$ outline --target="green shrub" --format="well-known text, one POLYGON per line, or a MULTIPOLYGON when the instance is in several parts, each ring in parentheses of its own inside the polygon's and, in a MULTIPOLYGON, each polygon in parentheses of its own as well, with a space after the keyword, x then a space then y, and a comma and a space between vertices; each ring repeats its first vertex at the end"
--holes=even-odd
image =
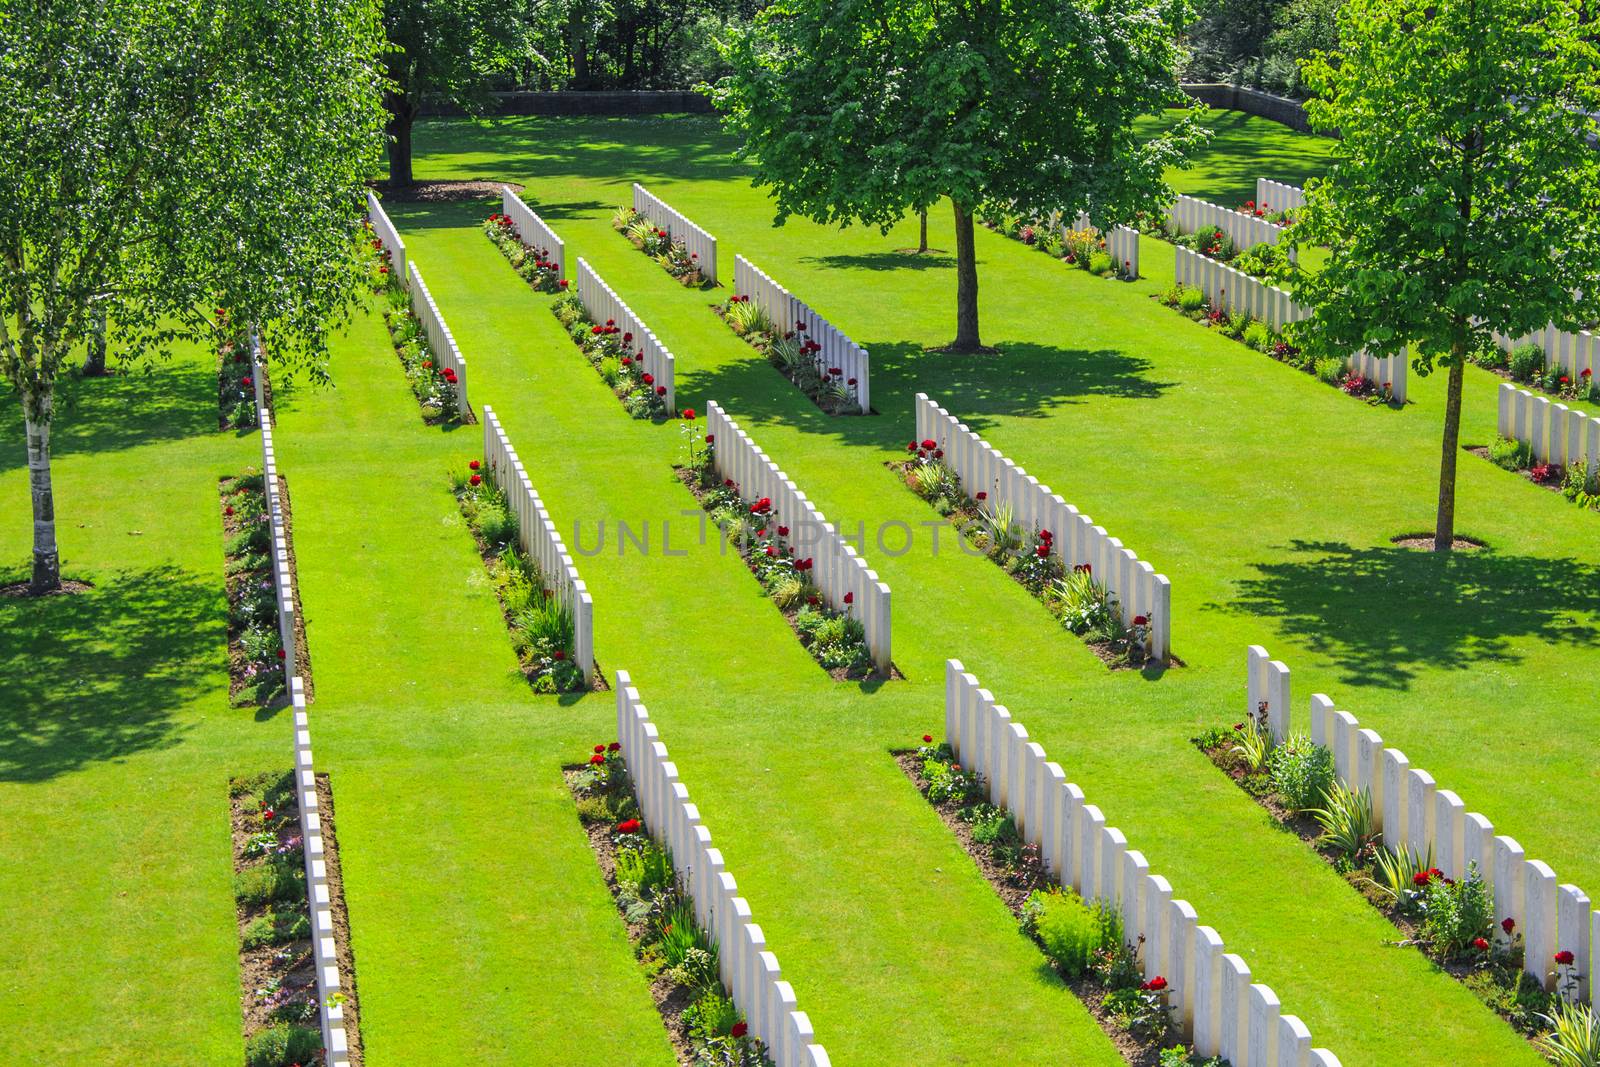
POLYGON ((1253 321, 1245 328, 1242 335, 1243 342, 1251 348, 1264 353, 1270 349, 1272 341, 1271 329, 1263 321, 1253 321))
POLYGON ((1103 252, 1096 252, 1091 257, 1089 263, 1089 271, 1094 274, 1101 275, 1108 273, 1113 269, 1114 263, 1110 255, 1103 252))
POLYGON ((282 860, 274 860, 240 871, 235 875, 234 886, 236 899, 247 904, 262 905, 277 901, 301 900, 305 898, 304 870, 298 863, 282 860))
POLYGON ((1199 288, 1187 287, 1180 292, 1178 300, 1179 306, 1183 311, 1191 313, 1199 311, 1204 308, 1206 301, 1204 294, 1199 288))
POLYGON ((316 1059, 321 1049, 321 1038, 317 1031, 295 1026, 275 1025, 253 1035, 246 1043, 245 1059, 246 1067, 288 1067, 292 1064, 307 1063, 316 1059))
POLYGON ((1423 940, 1430 942, 1435 950, 1446 958, 1451 959, 1474 953, 1473 943, 1476 939, 1489 937, 1494 921, 1492 900, 1476 866, 1471 864, 1466 877, 1453 882, 1448 881, 1441 875, 1430 878, 1422 894, 1420 905, 1423 915, 1421 934, 1423 940))
POLYGON ((730 998, 724 995, 720 989, 708 989, 684 1012, 683 1021, 692 1039, 704 1042, 714 1037, 727 1036, 740 1018, 740 1013, 730 998))
POLYGON ((1499 437, 1490 447, 1490 459, 1498 466, 1511 471, 1523 470, 1532 465, 1531 446, 1511 438, 1499 437))
POLYGON ((1329 749, 1312 743, 1307 735, 1294 735, 1272 750, 1267 761, 1272 787, 1293 810, 1303 811, 1319 807, 1323 804, 1335 781, 1334 757, 1329 749))
POLYGON ((1325 383, 1332 385, 1337 385, 1342 381, 1345 371, 1346 361, 1338 357, 1322 357, 1315 360, 1314 367, 1314 372, 1317 378, 1325 383))
POLYGON ((673 873, 669 854, 652 841, 646 840, 641 847, 623 849, 617 852, 615 861, 617 882, 635 886, 636 895, 643 897, 651 896, 668 886, 672 881, 673 873))
POLYGON ((1035 891, 1028 899, 1023 910, 1022 924, 1025 930, 1037 937, 1048 957, 1069 977, 1076 978, 1087 972, 1097 952, 1115 946, 1120 936, 1114 918, 1104 907, 1087 905, 1077 894, 1053 888, 1047 891, 1035 891))
POLYGON ((271 944, 281 944, 309 937, 310 930, 308 917, 302 913, 283 913, 268 912, 251 920, 241 935, 241 942, 244 948, 249 949, 271 944))
POLYGON ((1544 372, 1546 362, 1544 352, 1539 345, 1531 342, 1516 346, 1511 352, 1509 358, 1509 367, 1512 377, 1520 381, 1529 381, 1544 372))
POLYGON ((501 504, 486 504, 477 511, 476 520, 479 532, 487 544, 496 549, 505 547, 517 539, 518 525, 516 516, 501 504))

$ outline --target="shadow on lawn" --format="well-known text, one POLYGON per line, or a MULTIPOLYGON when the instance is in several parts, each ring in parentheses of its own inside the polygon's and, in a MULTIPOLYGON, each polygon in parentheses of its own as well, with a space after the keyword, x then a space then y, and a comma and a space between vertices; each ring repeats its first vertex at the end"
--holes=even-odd
MULTIPOLYGON (((216 371, 184 365, 164 365, 105 377, 83 378, 65 374, 57 384, 55 415, 51 427, 51 451, 56 459, 72 454, 116 451, 136 446, 216 433, 218 412, 216 371)), ((26 466, 21 404, 12 390, 6 390, 0 397, 0 472, 26 466)))
POLYGON ((1385 545, 1361 550, 1344 543, 1295 541, 1289 547, 1302 558, 1254 566, 1261 576, 1241 582, 1241 595, 1226 606, 1230 610, 1279 619, 1282 630, 1334 659, 1346 684, 1406 690, 1420 668, 1464 669, 1480 662, 1516 662, 1520 656, 1511 641, 1523 637, 1570 646, 1600 645, 1600 628, 1578 616, 1600 616, 1600 567, 1580 562, 1503 554, 1488 550, 1440 555, 1385 545))
POLYGON ((84 593, 38 599, 0 597, 0 677, 7 679, 0 702, 0 781, 40 782, 100 761, 176 745, 183 727, 173 722, 173 714, 198 693, 212 688, 226 702, 226 667, 222 660, 223 623, 220 586, 171 565, 118 573, 84 593))
POLYGON ((887 271, 920 271, 932 269, 955 269, 954 257, 933 252, 918 254, 914 252, 889 251, 883 252, 799 257, 801 262, 828 269, 887 271))

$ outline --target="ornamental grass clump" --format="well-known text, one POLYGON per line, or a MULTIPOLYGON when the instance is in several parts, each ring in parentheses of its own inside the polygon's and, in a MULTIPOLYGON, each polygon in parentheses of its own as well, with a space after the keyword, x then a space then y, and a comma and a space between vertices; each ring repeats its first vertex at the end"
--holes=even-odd
POLYGON ((1321 808, 1336 781, 1333 754, 1328 748, 1314 744, 1306 734, 1295 734, 1273 748, 1265 761, 1272 788, 1291 811, 1300 812, 1321 808))
POLYGON ((725 302, 714 306, 714 310, 734 332, 765 356, 769 363, 826 413, 836 415, 860 414, 859 383, 841 367, 830 365, 823 356, 823 345, 809 335, 809 327, 802 321, 778 324, 747 295, 734 294, 725 302))

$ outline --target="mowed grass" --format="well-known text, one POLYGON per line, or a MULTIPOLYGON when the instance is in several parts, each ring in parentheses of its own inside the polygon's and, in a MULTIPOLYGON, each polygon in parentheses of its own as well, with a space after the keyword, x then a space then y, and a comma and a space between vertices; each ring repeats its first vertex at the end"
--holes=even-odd
MULTIPOLYGON (((152 374, 64 383, 59 403, 53 475, 64 574, 94 583, 93 591, 43 599, 0 598, 0 911, 0 1027, 12 1049, 34 1062, 58 1064, 238 1063, 242 1046, 227 788, 230 776, 289 766, 290 726, 282 717, 229 708, 219 479, 260 461, 257 440, 217 431, 215 356, 187 350, 152 374)), ((17 565, 31 558, 31 527, 20 407, 10 395, 0 410, 0 558, 8 564, 5 582, 27 577, 17 565)))
MULTIPOLYGON (((817 681, 797 692, 740 618, 661 597, 671 642, 652 645, 665 677, 694 680, 693 695, 647 695, 688 779, 744 886, 765 890, 756 910, 830 1048, 891 1056, 872 1040, 895 1022, 858 995, 846 1021, 826 1013, 856 929, 827 929, 861 915, 876 929, 906 907, 887 857, 849 890, 852 914, 798 872, 786 829, 858 810, 898 823, 897 803, 861 792, 862 769, 941 721, 943 657, 962 657, 1196 907, 1346 1062, 1381 1062, 1394 1039, 1420 1040, 1468 1063, 1532 1062, 1526 1045, 1414 954, 1382 947, 1391 930, 1297 842, 1279 833, 1186 742, 1199 727, 1240 717, 1244 645, 1262 641, 1297 668, 1297 707, 1322 688, 1580 884, 1589 874, 1591 711, 1583 696, 1594 665, 1595 573, 1585 559, 1589 517, 1470 456, 1463 457, 1463 526, 1494 546, 1486 553, 1443 561, 1389 546, 1388 538, 1430 525, 1440 412, 1438 379, 1416 384, 1417 405, 1401 413, 1371 409, 1155 306, 1160 277, 1125 287, 1068 271, 1011 241, 979 234, 986 337, 1004 356, 958 359, 924 351, 953 333, 953 265, 948 256, 903 257, 914 232, 836 231, 795 221, 774 230, 765 197, 749 189, 708 122, 677 120, 509 120, 484 128, 434 123, 422 133, 429 177, 500 177, 529 183, 528 200, 624 296, 678 355, 680 404, 724 403, 834 520, 868 528, 867 558, 896 590, 896 660, 910 679, 864 695, 817 681), (989 565, 931 547, 927 511, 882 468, 911 434, 910 397, 928 391, 1174 578, 1176 648, 1189 665, 1156 681, 1107 673, 989 565), (609 229, 609 214, 637 178, 719 236, 724 272, 743 251, 873 350, 876 419, 824 419, 705 310, 716 295, 681 289, 609 229), (710 685, 756 687, 737 715, 703 697, 710 685), (878 525, 899 521, 918 532, 912 550, 898 557, 900 536, 875 544, 878 525), (1560 723, 1528 722, 1528 692, 1565 709, 1560 723), (781 755, 770 776, 749 774, 751 751, 781 755), (753 679, 743 667, 755 647, 768 657, 753 679)), ((586 523, 618 505, 660 522, 655 495, 603 462, 605 426, 624 417, 533 295, 525 293, 475 227, 487 209, 394 209, 474 368, 476 394, 506 407, 508 424, 557 516, 586 523)), ((817 871, 837 872, 831 857, 873 852, 854 824, 805 838, 817 871)), ((1483 441, 1494 425, 1490 379, 1472 376, 1467 437, 1483 441)), ((628 559, 623 597, 639 595, 675 561, 628 559)), ((642 428, 663 466, 678 448, 672 427, 642 428)), ((581 562, 595 585, 618 563, 581 562)), ((924 1050, 949 1039, 922 1021, 924 1050)), ((936 214, 933 243, 950 248, 949 229, 936 214)), ((949 948, 930 933, 918 942, 921 953, 949 948)))

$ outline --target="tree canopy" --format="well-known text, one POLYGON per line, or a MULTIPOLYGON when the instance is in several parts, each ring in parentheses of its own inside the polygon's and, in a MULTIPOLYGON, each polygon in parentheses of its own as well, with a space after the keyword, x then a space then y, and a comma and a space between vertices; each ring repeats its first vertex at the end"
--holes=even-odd
POLYGON ((1315 96, 1306 106, 1314 127, 1342 131, 1327 179, 1310 183, 1296 239, 1333 250, 1326 269, 1299 279, 1296 296, 1316 309, 1302 336, 1334 353, 1361 347, 1389 353, 1411 345, 1420 372, 1444 365, 1450 373, 1435 546, 1448 549, 1454 532, 1454 485, 1465 355, 1500 334, 1516 337, 1551 323, 1570 329, 1589 326, 1600 314, 1600 157, 1590 145, 1600 107, 1600 52, 1584 30, 1579 0, 1349 0, 1340 20, 1341 50, 1310 62, 1304 75, 1315 96))
POLYGON ((972 212, 985 203, 1002 203, 1023 214, 1087 211, 1101 224, 1129 221, 1138 210, 1158 207, 1169 194, 1161 177, 1166 167, 1180 162, 1199 135, 1191 115, 1165 135, 1140 139, 1136 119, 1186 101, 1176 82, 1176 30, 1182 6, 1145 0, 957 0, 953 4, 920 0, 778 0, 747 30, 731 34, 724 51, 733 71, 712 93, 762 185, 773 190, 779 221, 793 214, 843 225, 857 222, 886 228, 948 196, 956 214, 958 301, 956 350, 980 348, 972 212))
POLYGON ((326 331, 350 306, 365 278, 351 238, 362 211, 361 188, 380 158, 379 17, 372 0, 187 0, 157 5, 129 0, 45 0, 9 8, 0 22, 0 374, 19 394, 26 418, 36 531, 34 585, 47 586, 57 580, 47 445, 54 384, 67 356, 107 322, 124 359, 160 358, 178 341, 220 341, 217 308, 233 323, 258 324, 275 360, 323 369, 326 331))

